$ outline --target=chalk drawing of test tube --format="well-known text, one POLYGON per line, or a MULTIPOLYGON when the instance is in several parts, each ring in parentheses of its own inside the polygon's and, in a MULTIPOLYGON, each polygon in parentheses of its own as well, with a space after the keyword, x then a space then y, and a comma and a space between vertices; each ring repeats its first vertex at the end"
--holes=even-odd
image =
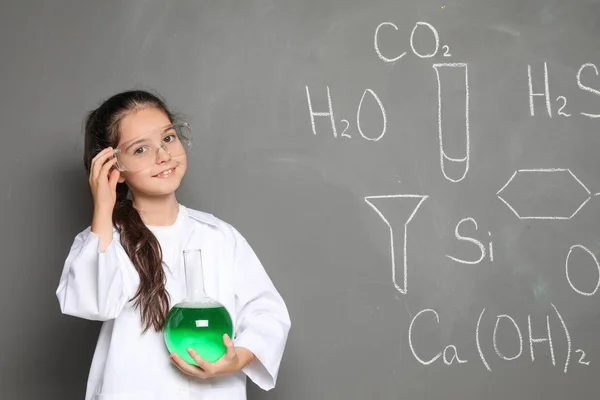
MULTIPOLYGON (((470 149, 469 116, 469 96, 468 73, 468 68, 466 63, 440 63, 432 65, 436 73, 438 88, 438 132, 439 138, 440 166, 444 177, 450 181, 456 183, 462 181, 466 176, 469 169, 470 149), (442 92, 440 74, 440 70, 450 68, 464 68, 465 100, 464 104, 465 110, 465 137, 464 141, 465 145, 464 157, 449 157, 444 150, 444 136, 448 141, 449 132, 443 129, 442 106, 442 92), (449 174, 446 170, 446 161, 453 163, 463 164, 464 173, 458 178, 449 176, 449 174)), ((458 107, 462 107, 461 102, 457 101, 449 103, 458 107)), ((453 137, 453 142, 458 141, 458 137, 453 137)))

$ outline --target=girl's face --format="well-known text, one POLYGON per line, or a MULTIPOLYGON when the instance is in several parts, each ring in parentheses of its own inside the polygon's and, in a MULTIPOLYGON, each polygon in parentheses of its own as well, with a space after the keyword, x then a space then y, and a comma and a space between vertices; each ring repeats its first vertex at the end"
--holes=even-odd
POLYGON ((135 196, 142 197, 152 197, 170 195, 178 188, 185 173, 187 165, 186 152, 173 129, 167 129, 172 123, 164 112, 154 107, 148 107, 128 113, 121 121, 119 128, 120 135, 118 144, 119 148, 119 156, 125 155, 133 160, 146 159, 135 171, 127 171, 121 172, 119 182, 126 182, 135 196))

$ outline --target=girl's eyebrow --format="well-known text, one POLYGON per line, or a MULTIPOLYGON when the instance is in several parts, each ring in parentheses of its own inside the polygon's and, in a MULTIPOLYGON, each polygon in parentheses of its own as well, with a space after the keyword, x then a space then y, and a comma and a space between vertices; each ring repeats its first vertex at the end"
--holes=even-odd
POLYGON ((164 127, 155 129, 153 130, 148 132, 141 137, 143 138, 138 139, 131 143, 127 145, 128 146, 124 149, 127 151, 132 147, 146 140, 147 136, 151 134, 153 132, 158 130, 159 132, 162 128, 162 133, 164 133, 175 129, 174 125, 172 124, 171 124, 164 127))
POLYGON ((133 147, 138 144, 142 142, 146 139, 145 135, 143 138, 136 140, 127 146, 125 150, 127 151, 132 147, 133 147))

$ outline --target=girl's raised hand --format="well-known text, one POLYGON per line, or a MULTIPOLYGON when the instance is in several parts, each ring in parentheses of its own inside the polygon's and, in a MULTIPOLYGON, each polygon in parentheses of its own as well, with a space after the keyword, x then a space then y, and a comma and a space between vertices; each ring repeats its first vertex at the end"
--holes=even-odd
POLYGON ((116 168, 112 168, 116 163, 116 157, 112 157, 114 152, 111 146, 103 150, 92 159, 89 178, 89 182, 93 197, 95 210, 104 210, 112 213, 116 200, 116 186, 121 172, 116 168))

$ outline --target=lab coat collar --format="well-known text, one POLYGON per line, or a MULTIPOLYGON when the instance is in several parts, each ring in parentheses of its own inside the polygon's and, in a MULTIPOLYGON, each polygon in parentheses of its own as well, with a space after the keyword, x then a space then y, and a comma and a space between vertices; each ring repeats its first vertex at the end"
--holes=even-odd
MULTIPOLYGON (((178 205, 183 208, 183 211, 187 212, 188 216, 202 223, 210 225, 215 228, 219 226, 217 218, 212 214, 193 209, 185 207, 181 204, 178 205)), ((113 225, 113 234, 118 234, 118 230, 113 225)))
MULTIPOLYGON (((218 219, 212 214, 189 208, 179 203, 180 208, 180 212, 185 214, 183 221, 181 240, 182 238, 181 248, 175 254, 177 255, 169 254, 163 254, 163 262, 174 276, 178 277, 183 268, 183 261, 182 254, 185 249, 201 248, 206 256, 210 256, 207 246, 208 241, 205 235, 200 235, 196 228, 197 224, 193 222, 196 221, 214 228, 218 228, 219 224, 218 219)), ((217 271, 211 271, 208 263, 203 263, 205 275, 210 276, 217 271)), ((117 229, 113 227, 113 238, 118 240, 119 236, 117 229)), ((210 291, 209 287, 205 287, 206 291, 210 291)))
POLYGON ((210 225, 214 227, 218 227, 218 223, 217 219, 214 215, 196 210, 188 208, 186 208, 180 204, 180 207, 184 207, 190 217, 200 222, 210 225))

